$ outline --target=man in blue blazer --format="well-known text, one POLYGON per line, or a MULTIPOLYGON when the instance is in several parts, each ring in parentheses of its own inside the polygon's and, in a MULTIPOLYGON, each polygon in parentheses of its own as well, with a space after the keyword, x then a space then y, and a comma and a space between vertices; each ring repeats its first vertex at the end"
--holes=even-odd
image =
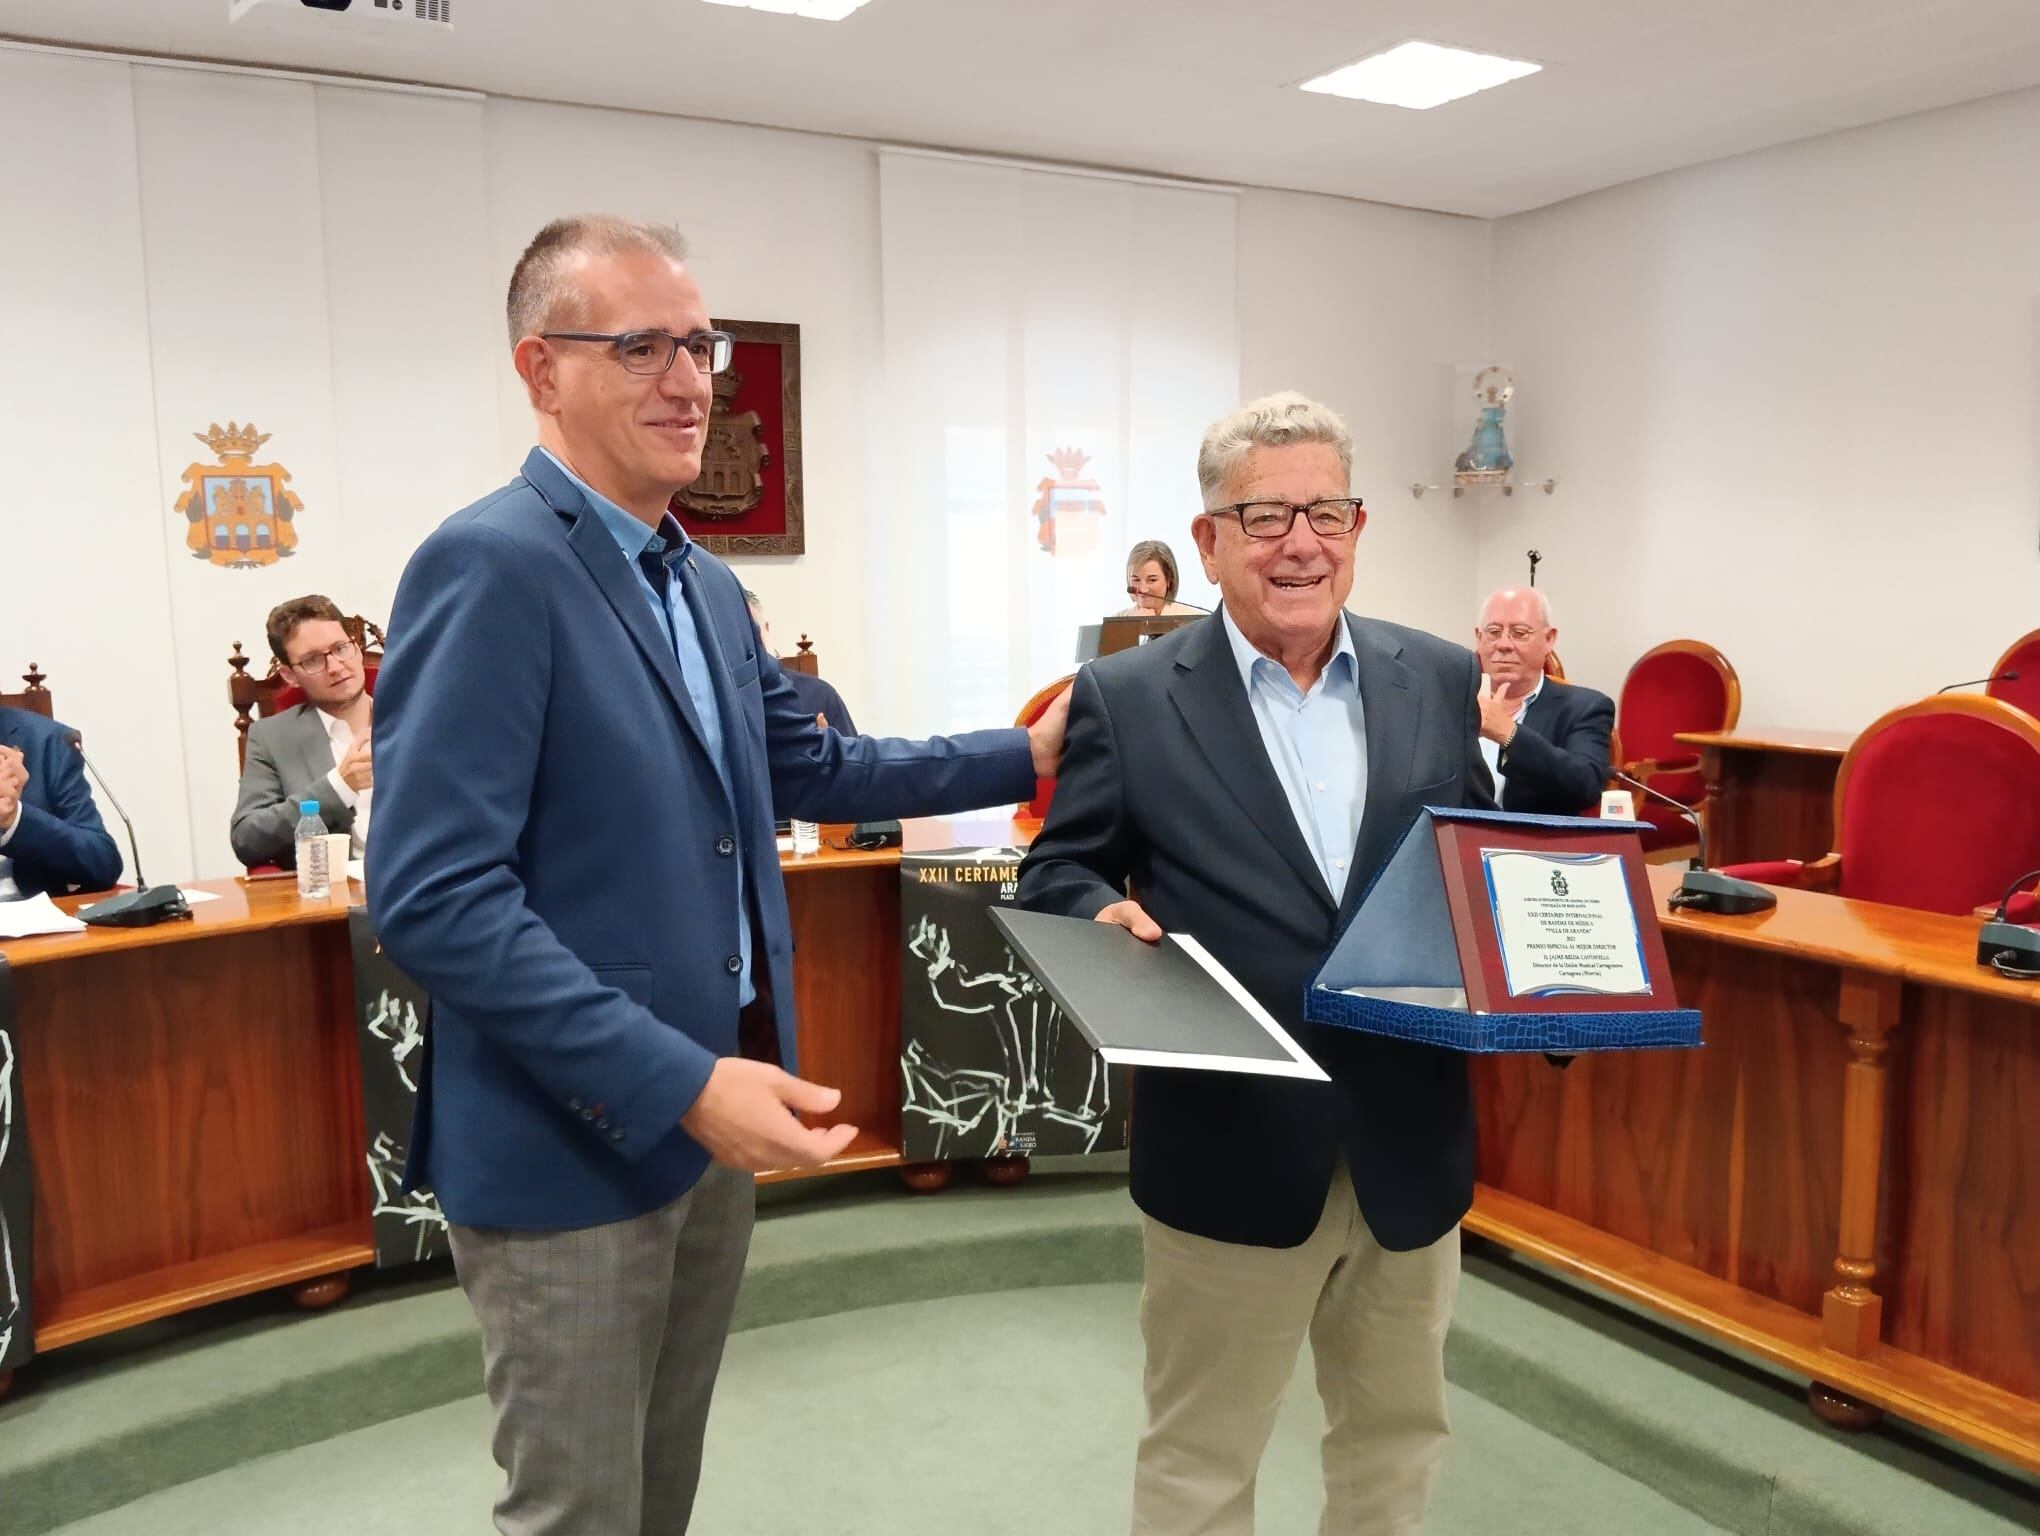
POLYGON ((110 888, 118 881, 123 859, 97 812, 71 729, 25 710, 0 706, 0 900, 110 888))
POLYGON ((732 571, 689 541, 666 507, 699 474, 715 374, 730 362, 672 229, 600 217, 557 221, 538 234, 512 274, 508 306, 513 358, 534 409, 539 443, 514 481, 446 521, 412 557, 396 597, 377 701, 377 812, 367 868, 370 909, 389 955, 432 993, 433 1006, 406 1179, 438 1191, 462 1284, 482 1324, 496 1456, 509 1478, 494 1515, 504 1533, 671 1534, 689 1523, 706 1415, 752 1226, 755 1169, 824 1162, 850 1143, 854 1127, 808 1128, 794 1114, 828 1115, 840 1094, 796 1078, 790 927, 773 834, 775 815, 839 821, 938 813, 1024 800, 1060 754, 1061 722, 915 743, 821 732, 761 644, 732 571))
POLYGON ((1544 668, 1557 639, 1548 600, 1541 588, 1505 587, 1490 595, 1481 611, 1473 639, 1483 672, 1480 737, 1482 754, 1493 778, 1499 808, 1511 812, 1573 816, 1594 811, 1609 774, 1615 707, 1612 699, 1596 690, 1547 678, 1544 668))

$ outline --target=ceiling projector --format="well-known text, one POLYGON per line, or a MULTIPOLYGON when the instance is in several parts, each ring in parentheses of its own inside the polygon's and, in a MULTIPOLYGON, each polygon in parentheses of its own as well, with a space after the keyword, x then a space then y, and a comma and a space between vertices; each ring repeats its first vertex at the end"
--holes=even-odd
POLYGON ((279 26, 299 30, 316 28, 328 35, 344 30, 359 36, 369 32, 382 37, 444 35, 453 31, 453 0, 228 0, 229 23, 249 22, 261 26, 279 26))

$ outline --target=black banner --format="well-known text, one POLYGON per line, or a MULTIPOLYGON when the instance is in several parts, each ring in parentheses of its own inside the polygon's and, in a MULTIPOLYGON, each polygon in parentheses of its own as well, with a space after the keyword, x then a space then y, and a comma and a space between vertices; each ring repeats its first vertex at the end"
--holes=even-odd
POLYGON ((5 957, 0 955, 0 1372, 11 1371, 27 1361, 33 1353, 33 1321, 31 1312, 33 1183, 26 1124, 25 1091, 22 1085, 11 973, 5 957))
POLYGON ((364 907, 349 912, 367 1160, 377 1266, 384 1268, 416 1262, 447 1253, 446 1220, 433 1193, 422 1188, 405 1194, 401 1187, 430 1011, 429 996, 382 952, 364 907))
POLYGON ((904 854, 901 899, 903 925, 901 1046, 903 1154, 911 1162, 982 1158, 994 1155, 1060 1155, 1120 1150, 1128 1142, 1128 1073, 1105 1065, 1012 953, 986 915, 992 906, 1013 904, 1021 851, 1014 847, 904 854))

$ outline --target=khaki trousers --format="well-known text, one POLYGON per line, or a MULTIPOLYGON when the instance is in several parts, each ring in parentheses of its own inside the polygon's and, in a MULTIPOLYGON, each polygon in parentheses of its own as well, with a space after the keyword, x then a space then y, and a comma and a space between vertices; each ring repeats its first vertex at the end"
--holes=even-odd
POLYGON ((1459 1272, 1459 1229, 1421 1250, 1391 1253, 1376 1243, 1359 1211, 1342 1157, 1316 1230, 1299 1248, 1275 1249, 1214 1241, 1144 1219, 1145 1281, 1141 1305, 1148 1423, 1138 1453, 1132 1530, 1136 1536, 1251 1536, 1257 1470, 1305 1334, 1310 1338, 1326 1423, 1322 1452, 1326 1500, 1320 1536, 1404 1536, 1417 1532, 1449 1435, 1442 1353, 1459 1272))

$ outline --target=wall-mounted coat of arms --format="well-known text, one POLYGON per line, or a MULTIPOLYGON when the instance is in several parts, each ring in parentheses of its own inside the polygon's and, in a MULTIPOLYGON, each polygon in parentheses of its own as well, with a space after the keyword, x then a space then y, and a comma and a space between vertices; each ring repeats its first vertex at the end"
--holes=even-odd
POLYGON ((1057 477, 1040 479, 1030 514, 1037 522, 1036 543, 1043 552, 1066 557, 1086 557, 1097 549, 1106 511, 1099 482, 1083 473, 1091 456, 1079 449, 1064 446, 1046 455, 1057 471, 1057 477))
POLYGON ((672 498, 671 511, 690 535, 712 553, 723 555, 799 555, 805 552, 800 337, 798 324, 718 319, 710 322, 735 338, 730 369, 714 378, 714 398, 698 480, 672 498))
POLYGON ((301 500, 286 487, 291 475, 279 464, 254 465, 253 456, 269 438, 251 423, 242 427, 230 421, 224 430, 214 422, 206 433, 193 433, 217 455, 218 464, 192 463, 180 477, 190 486, 176 501, 175 510, 189 521, 186 542, 194 557, 222 567, 252 569, 271 565, 293 554, 298 541, 293 518, 303 509, 301 500))

